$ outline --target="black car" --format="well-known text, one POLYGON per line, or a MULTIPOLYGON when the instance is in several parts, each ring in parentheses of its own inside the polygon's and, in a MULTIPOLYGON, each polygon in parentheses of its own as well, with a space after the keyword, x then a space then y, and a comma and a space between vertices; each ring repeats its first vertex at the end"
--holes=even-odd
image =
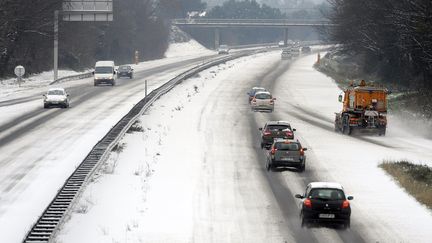
POLYGON ((270 151, 268 152, 267 159, 267 163, 266 167, 268 171, 269 171, 275 168, 282 167, 293 167, 298 169, 298 171, 303 172, 306 166, 306 159, 305 152, 308 148, 303 148, 299 141, 295 141, 284 139, 275 139, 270 151))
POLYGON ((118 68, 117 76, 118 78, 123 77, 129 77, 131 80, 133 77, 133 70, 131 66, 127 65, 123 65, 118 68))
POLYGON ((304 53, 311 53, 311 48, 309 46, 305 46, 301 48, 301 52, 304 53))
POLYGON ((349 200, 353 200, 352 196, 346 197, 343 187, 339 183, 329 182, 313 182, 308 185, 304 194, 303 195, 297 194, 294 196, 297 198, 302 199, 300 216, 301 218, 301 227, 308 226, 312 223, 321 223, 342 224, 344 228, 350 227, 350 223, 351 209, 349 200))
POLYGON ((294 139, 294 131, 296 131, 296 129, 292 129, 290 124, 288 122, 282 121, 268 121, 263 128, 258 128, 261 132, 261 148, 266 148, 266 149, 270 148, 273 143, 274 139, 278 138, 287 139, 294 139))

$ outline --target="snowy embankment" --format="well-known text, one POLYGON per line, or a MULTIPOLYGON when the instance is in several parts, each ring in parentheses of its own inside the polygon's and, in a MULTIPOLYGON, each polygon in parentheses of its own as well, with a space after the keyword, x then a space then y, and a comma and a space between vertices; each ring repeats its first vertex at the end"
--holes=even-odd
MULTIPOLYGON (((184 82, 154 104, 141 120, 143 131, 125 135, 122 142, 123 152, 114 153, 91 185, 85 191, 75 211, 56 239, 62 242, 104 242, 108 241, 127 242, 294 242, 292 238, 284 233, 287 229, 282 213, 276 205, 267 181, 263 179, 264 161, 257 161, 256 152, 258 141, 250 141, 252 131, 257 131, 255 127, 250 127, 249 119, 255 119, 258 124, 262 124, 274 116, 290 121, 297 130, 297 136, 308 149, 307 172, 302 174, 290 171, 278 173, 270 172, 269 177, 284 177, 284 186, 296 193, 301 193, 309 176, 328 181, 337 181, 343 184, 347 192, 356 198, 351 204, 353 209, 351 230, 358 232, 366 242, 429 242, 432 236, 432 213, 405 192, 377 166, 384 159, 407 159, 420 163, 432 163, 432 141, 419 137, 406 136, 396 124, 390 123, 387 137, 350 137, 333 132, 334 112, 342 108, 336 97, 341 92, 333 80, 311 68, 317 56, 311 55, 293 62, 286 73, 276 80, 273 93, 278 98, 274 114, 252 113, 246 103, 245 86, 249 87, 260 84, 261 80, 255 80, 261 70, 269 69, 280 59, 279 52, 267 55, 261 55, 229 62, 206 71, 194 78, 184 82)), ((339 242, 338 231, 330 228, 314 228, 306 232, 315 236, 318 241, 339 242)), ((297 205, 291 205, 295 211, 297 205)))

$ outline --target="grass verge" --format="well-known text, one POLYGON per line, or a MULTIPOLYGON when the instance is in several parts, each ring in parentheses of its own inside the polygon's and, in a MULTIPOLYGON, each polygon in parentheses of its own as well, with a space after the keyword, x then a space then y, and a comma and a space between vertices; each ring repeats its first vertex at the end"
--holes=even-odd
POLYGON ((392 162, 388 161, 384 161, 379 167, 386 171, 390 175, 410 194, 414 197, 421 203, 425 205, 430 209, 432 209, 432 168, 425 165, 421 165, 413 164, 409 162, 405 161, 392 162))

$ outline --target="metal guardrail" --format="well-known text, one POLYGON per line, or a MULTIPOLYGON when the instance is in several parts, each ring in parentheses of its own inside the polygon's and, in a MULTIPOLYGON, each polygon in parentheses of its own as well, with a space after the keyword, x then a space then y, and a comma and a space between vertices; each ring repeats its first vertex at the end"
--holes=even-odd
POLYGON ((53 81, 50 83, 48 84, 51 85, 63 82, 74 80, 82 79, 92 77, 92 73, 90 72, 87 73, 79 74, 76 75, 66 76, 53 81))
POLYGON ((174 19, 170 22, 174 25, 185 26, 189 26, 216 27, 277 27, 302 26, 331 26, 333 25, 330 21, 322 19, 290 20, 292 19, 217 19, 195 18, 191 18, 189 19, 174 19))
POLYGON ((70 211, 79 199, 85 187, 89 182, 93 174, 103 163, 108 157, 113 148, 117 145, 125 133, 140 116, 159 98, 184 80, 189 78, 202 71, 216 65, 245 56, 268 51, 268 47, 260 50, 240 51, 228 56, 218 57, 212 60, 197 66, 177 76, 153 91, 139 102, 96 144, 74 172, 66 181, 55 197, 48 206, 28 233, 23 242, 25 243, 46 242, 52 242, 60 226, 65 222, 66 216, 70 215, 70 211))

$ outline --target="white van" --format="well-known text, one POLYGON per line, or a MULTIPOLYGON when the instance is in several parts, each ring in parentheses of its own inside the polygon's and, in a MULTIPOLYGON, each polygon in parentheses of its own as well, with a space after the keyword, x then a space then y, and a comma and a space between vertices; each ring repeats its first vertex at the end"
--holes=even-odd
POLYGON ((97 61, 95 67, 95 69, 93 73, 94 77, 94 86, 96 86, 102 83, 110 84, 113 86, 115 85, 116 75, 116 73, 114 61, 97 61))

